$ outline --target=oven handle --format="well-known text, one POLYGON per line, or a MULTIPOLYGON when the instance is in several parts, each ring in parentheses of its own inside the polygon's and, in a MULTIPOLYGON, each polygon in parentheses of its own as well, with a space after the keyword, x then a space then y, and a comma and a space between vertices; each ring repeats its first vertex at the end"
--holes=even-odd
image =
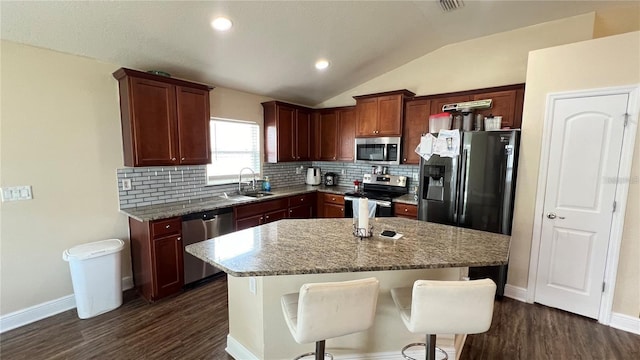
MULTIPOLYGON (((377 200, 373 199, 369 199, 369 201, 376 203, 378 206, 383 207, 391 207, 391 205, 392 203, 388 201, 377 200)), ((345 196, 344 199, 346 201, 352 201, 360 199, 360 198, 348 196, 345 196)))

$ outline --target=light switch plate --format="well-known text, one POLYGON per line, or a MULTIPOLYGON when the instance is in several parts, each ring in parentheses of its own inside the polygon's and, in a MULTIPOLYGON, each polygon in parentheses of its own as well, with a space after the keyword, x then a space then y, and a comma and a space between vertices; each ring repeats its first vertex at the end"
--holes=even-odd
POLYGON ((2 188, 1 194, 2 202, 15 201, 24 200, 28 200, 32 199, 32 193, 31 186, 27 185, 28 186, 20 186, 8 187, 2 188))
POLYGON ((122 190, 131 190, 132 188, 132 186, 131 179, 122 179, 122 190))

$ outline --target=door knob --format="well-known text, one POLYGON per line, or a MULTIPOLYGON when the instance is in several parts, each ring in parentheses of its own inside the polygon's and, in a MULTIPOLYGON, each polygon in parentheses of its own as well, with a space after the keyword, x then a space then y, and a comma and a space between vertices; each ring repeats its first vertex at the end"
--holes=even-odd
POLYGON ((551 219, 555 219, 556 218, 556 214, 554 213, 548 213, 547 216, 547 218, 551 219))

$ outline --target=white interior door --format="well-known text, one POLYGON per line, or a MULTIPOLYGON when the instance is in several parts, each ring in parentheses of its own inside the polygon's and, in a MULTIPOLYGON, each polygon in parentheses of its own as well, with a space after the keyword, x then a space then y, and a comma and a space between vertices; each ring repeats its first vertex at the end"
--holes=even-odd
POLYGON ((601 299, 616 187, 616 178, 618 173, 629 94, 608 95, 562 99, 556 101, 552 116, 552 128, 544 207, 535 295, 535 302, 597 319, 601 299))

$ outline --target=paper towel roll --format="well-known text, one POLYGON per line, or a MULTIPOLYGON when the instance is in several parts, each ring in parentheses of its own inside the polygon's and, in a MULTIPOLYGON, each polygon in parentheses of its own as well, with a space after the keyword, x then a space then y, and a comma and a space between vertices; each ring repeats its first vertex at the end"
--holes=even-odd
POLYGON ((360 230, 364 232, 359 235, 365 236, 368 235, 369 224, 369 220, 368 199, 366 198, 360 198, 359 201, 358 227, 365 230, 360 230))

